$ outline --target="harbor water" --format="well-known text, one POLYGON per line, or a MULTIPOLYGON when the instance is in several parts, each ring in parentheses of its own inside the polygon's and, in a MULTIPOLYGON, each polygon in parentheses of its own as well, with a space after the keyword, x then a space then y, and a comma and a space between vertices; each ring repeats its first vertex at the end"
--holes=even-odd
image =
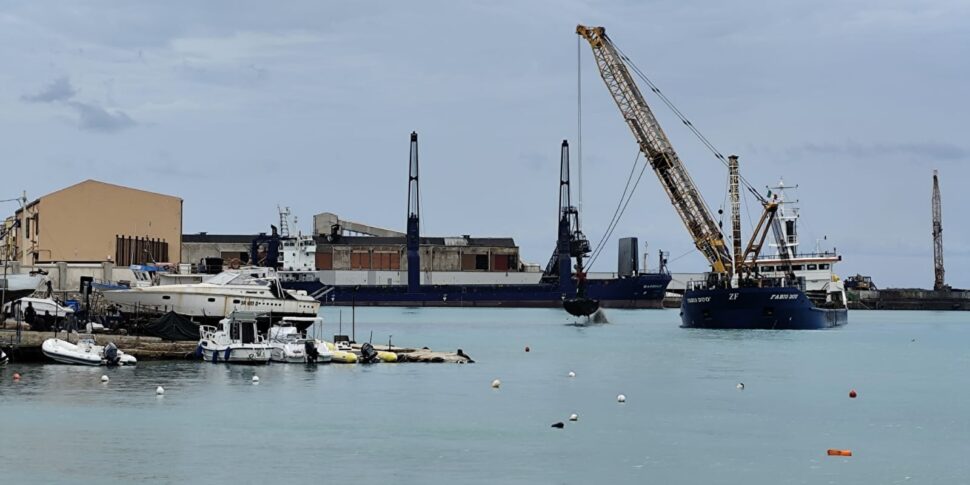
MULTIPOLYGON (((192 362, 141 362, 137 367, 112 369, 13 363, 0 370, 0 476, 5 483, 489 483, 585 483, 903 484, 970 482, 970 412, 970 324, 965 313, 851 311, 848 326, 826 331, 716 331, 679 328, 678 310, 637 311, 606 310, 610 324, 579 325, 562 311, 537 309, 426 309, 364 308, 356 310, 356 338, 386 345, 390 333, 395 345, 466 351, 475 364, 280 365, 248 367, 192 362), (826 457, 828 448, 852 449, 853 457, 826 457)), ((349 309, 324 308, 327 334, 351 332, 349 309)))

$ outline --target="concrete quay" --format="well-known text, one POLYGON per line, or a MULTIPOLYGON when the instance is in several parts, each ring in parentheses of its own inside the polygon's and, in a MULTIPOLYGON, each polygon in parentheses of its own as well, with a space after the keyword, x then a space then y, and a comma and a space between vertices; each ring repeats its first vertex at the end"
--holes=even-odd
MULTIPOLYGON (((166 341, 156 337, 109 334, 93 334, 96 344, 103 345, 112 342, 125 353, 135 356, 140 361, 163 360, 196 360, 195 353, 198 343, 193 341, 166 341)), ((79 334, 73 333, 69 336, 63 331, 56 334, 51 331, 21 331, 19 344, 15 330, 0 330, 0 347, 11 356, 13 360, 23 362, 50 362, 41 351, 41 345, 47 339, 54 337, 76 342, 79 334)), ((455 352, 439 352, 424 348, 419 349, 384 345, 374 345, 375 350, 395 352, 398 356, 398 362, 425 363, 469 363, 474 362, 466 354, 455 352)), ((359 356, 361 344, 352 344, 353 349, 359 356)))

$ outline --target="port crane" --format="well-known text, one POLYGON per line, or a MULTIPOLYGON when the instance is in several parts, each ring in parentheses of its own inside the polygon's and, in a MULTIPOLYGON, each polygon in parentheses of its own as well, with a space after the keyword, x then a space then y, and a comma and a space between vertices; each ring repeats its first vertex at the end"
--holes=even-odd
POLYGON ((933 177, 932 206, 932 232, 934 247, 934 290, 941 291, 947 289, 944 279, 945 273, 943 259, 942 230, 941 202, 938 175, 937 170, 933 170, 933 177))
MULTIPOLYGON (((637 86, 619 50, 607 35, 604 28, 578 25, 575 32, 588 42, 591 47, 598 70, 635 139, 691 236, 696 247, 705 257, 711 266, 710 286, 730 287, 733 276, 738 275, 737 285, 753 284, 751 277, 757 274, 756 260, 770 227, 780 244, 781 228, 776 216, 778 204, 751 190, 761 203, 764 210, 745 251, 741 252, 737 242, 732 254, 720 229, 696 186, 637 86)), ((732 217, 735 224, 734 236, 740 241, 740 217, 732 217)), ((780 254, 791 277, 788 251, 783 249, 780 254)), ((737 181, 736 156, 733 177, 737 181)), ((736 184, 732 202, 737 200, 736 184)))

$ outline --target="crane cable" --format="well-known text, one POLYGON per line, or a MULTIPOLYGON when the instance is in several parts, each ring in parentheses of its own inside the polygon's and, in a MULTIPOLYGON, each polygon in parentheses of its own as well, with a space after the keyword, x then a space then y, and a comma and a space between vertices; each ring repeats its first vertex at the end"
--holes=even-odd
MULTIPOLYGON (((727 162, 725 157, 717 149, 685 116, 636 65, 610 38, 610 43, 615 47, 621 58, 634 72, 663 102, 701 142, 705 147, 713 153, 714 157, 727 167, 727 162)), ((744 177, 739 174, 739 178, 746 188, 756 196, 761 202, 766 200, 744 177)))
POLYGON ((648 164, 645 163, 641 168, 640 172, 631 189, 630 185, 642 152, 638 150, 623 191, 620 197, 614 213, 603 235, 595 247, 589 262, 589 267, 591 267, 605 247, 605 243, 608 241, 623 215, 643 175, 648 164))

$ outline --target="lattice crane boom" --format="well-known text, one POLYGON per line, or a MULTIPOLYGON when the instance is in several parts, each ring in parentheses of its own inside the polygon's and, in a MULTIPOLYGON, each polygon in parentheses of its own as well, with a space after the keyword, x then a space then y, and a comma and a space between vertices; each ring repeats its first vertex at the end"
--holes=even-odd
POLYGON ((934 289, 938 291, 946 289, 944 276, 945 276, 943 257, 942 228, 941 202, 938 175, 938 172, 934 170, 933 175, 932 210, 932 232, 934 247, 934 277, 935 275, 934 289))
POLYGON ((694 183, 640 92, 620 54, 607 35, 603 27, 589 27, 578 25, 576 32, 589 42, 600 74, 635 138, 642 152, 646 157, 699 250, 709 262, 714 273, 725 274, 729 280, 733 272, 732 255, 718 226, 694 183))

